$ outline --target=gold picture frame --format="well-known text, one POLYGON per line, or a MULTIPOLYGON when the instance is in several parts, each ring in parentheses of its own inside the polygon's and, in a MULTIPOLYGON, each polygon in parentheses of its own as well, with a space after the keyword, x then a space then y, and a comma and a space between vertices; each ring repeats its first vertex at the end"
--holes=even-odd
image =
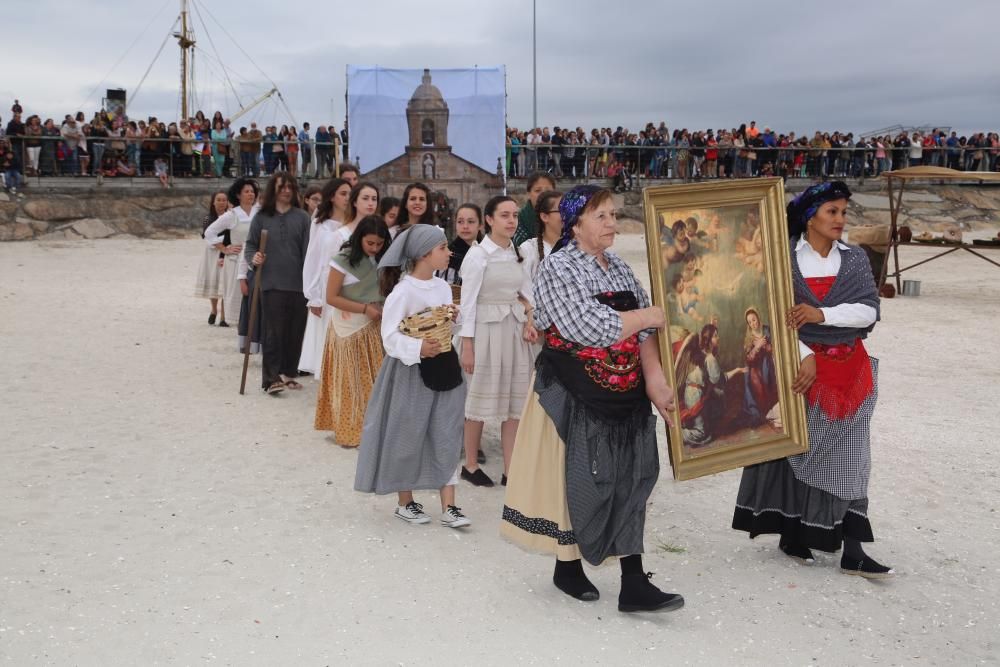
POLYGON ((806 452, 808 437, 804 400, 791 389, 800 361, 797 334, 784 324, 785 314, 794 304, 783 183, 779 177, 661 186, 643 190, 650 275, 654 303, 665 309, 667 324, 659 338, 662 366, 676 398, 673 427, 668 426, 670 460, 676 480, 685 480, 806 452))

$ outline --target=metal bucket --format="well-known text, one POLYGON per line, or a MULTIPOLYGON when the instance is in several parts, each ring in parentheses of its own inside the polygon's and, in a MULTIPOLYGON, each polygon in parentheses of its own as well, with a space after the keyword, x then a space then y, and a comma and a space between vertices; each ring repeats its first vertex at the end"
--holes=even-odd
POLYGON ((909 296, 916 297, 920 295, 921 282, 917 280, 903 280, 901 294, 904 296, 909 296))

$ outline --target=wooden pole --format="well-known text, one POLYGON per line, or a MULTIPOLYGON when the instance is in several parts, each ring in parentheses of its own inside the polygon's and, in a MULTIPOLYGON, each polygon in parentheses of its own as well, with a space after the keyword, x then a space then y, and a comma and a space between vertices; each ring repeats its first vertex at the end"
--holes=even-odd
POLYGON ((895 275, 897 294, 901 294, 901 275, 898 251, 899 242, 898 227, 897 222, 901 207, 901 202, 906 184, 906 179, 901 179, 899 186, 898 197, 895 203, 894 209, 895 213, 891 216, 892 224, 892 230, 894 263, 896 268, 895 275))
MULTIPOLYGON (((249 358, 253 335, 256 323, 260 292, 261 279, 263 264, 254 268, 255 273, 253 291, 251 297, 251 301, 247 333, 244 348, 244 356, 240 389, 240 394, 245 395, 245 386, 248 370, 249 358)), ((261 231, 260 245, 258 250, 262 255, 265 254, 268 235, 267 229, 261 231)))
MULTIPOLYGON (((893 178, 887 175, 888 196, 890 208, 890 231, 885 255, 883 262, 877 287, 880 291, 889 275, 888 269, 891 257, 891 253, 896 241, 896 232, 895 228, 896 218, 896 213, 894 207, 894 199, 893 178)), ((898 272, 898 263, 896 269, 898 272)))

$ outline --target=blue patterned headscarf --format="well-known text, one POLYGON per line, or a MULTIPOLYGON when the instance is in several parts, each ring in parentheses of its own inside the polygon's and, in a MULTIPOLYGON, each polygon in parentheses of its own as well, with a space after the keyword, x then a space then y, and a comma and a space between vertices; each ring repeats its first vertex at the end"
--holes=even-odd
POLYGON ((805 233, 808 221, 815 215, 820 206, 827 202, 842 199, 848 199, 853 195, 847 186, 842 180, 825 182, 809 187, 790 202, 787 206, 787 220, 790 237, 797 237, 805 233))
POLYGON ((573 188, 562 196, 559 206, 559 210, 563 224, 561 236, 553 248, 553 252, 560 250, 572 240, 572 228, 578 223, 580 214, 594 195, 604 188, 593 185, 581 185, 573 188))

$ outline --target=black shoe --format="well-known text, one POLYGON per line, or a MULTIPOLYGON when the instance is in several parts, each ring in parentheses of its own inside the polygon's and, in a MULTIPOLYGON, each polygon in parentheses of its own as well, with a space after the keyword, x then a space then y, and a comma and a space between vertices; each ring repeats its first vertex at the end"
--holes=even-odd
POLYGON ((798 560, 807 565, 812 565, 815 561, 812 553, 808 548, 798 544, 781 540, 779 543, 779 548, 782 552, 791 557, 798 560))
POLYGON ((218 326, 221 328, 229 328, 230 326, 225 320, 221 320, 218 326))
POLYGON ((477 453, 477 463, 481 465, 486 463, 486 458, 485 454, 482 449, 479 449, 477 453))
POLYGON ((684 600, 681 595, 673 593, 664 593, 649 581, 653 574, 649 572, 645 574, 623 574, 621 591, 619 595, 618 610, 627 613, 645 611, 672 611, 684 607, 684 600))
POLYGON ((214 325, 216 320, 217 314, 215 313, 211 313, 208 318, 208 324, 210 325, 214 325))
POLYGON ((553 575, 553 583, 557 588, 575 599, 587 602, 599 600, 600 594, 598 590, 585 575, 580 559, 573 561, 556 561, 555 571, 553 575))
POLYGON ((877 579, 890 578, 895 574, 893 569, 882 565, 867 555, 860 560, 854 559, 850 559, 846 556, 842 556, 840 567, 842 572, 846 574, 859 576, 870 579, 877 579))
POLYGON ((471 483, 475 486, 488 487, 493 487, 495 482, 480 468, 478 468, 473 472, 468 471, 463 465, 461 473, 461 478, 471 483))
POLYGON ((507 486, 507 483, 508 479, 506 474, 502 474, 501 485, 505 487, 507 486))

